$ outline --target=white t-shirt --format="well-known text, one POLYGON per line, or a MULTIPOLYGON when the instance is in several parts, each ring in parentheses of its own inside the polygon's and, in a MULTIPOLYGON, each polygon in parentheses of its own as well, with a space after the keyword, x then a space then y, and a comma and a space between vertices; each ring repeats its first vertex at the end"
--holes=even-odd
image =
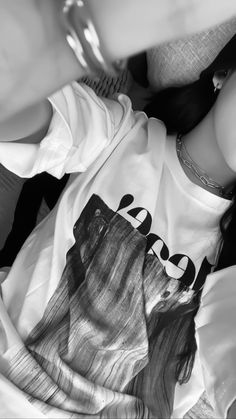
MULTIPOLYGON (((215 261, 219 239, 219 221, 230 202, 215 195, 192 183, 184 172, 177 157, 174 137, 167 137, 164 123, 153 118, 149 119, 143 112, 133 112, 128 98, 120 94, 118 102, 98 98, 89 87, 73 84, 73 88, 68 86, 50 98, 54 108, 54 115, 47 136, 38 144, 0 143, 0 162, 10 170, 23 177, 30 177, 45 170, 59 178, 66 173, 71 173, 70 179, 56 207, 36 228, 27 240, 8 273, 2 272, 2 301, 0 305, 2 349, 0 359, 0 403, 4 418, 12 410, 5 401, 4 391, 18 392, 17 397, 21 411, 25 402, 27 412, 30 406, 22 391, 17 389, 4 376, 6 365, 16 348, 20 348, 42 318, 63 274, 66 263, 66 255, 75 243, 73 229, 83 210, 93 195, 98 196, 107 207, 130 222, 134 228, 147 238, 147 251, 161 261, 168 275, 183 282, 191 288, 198 289, 207 281, 203 294, 202 303, 196 319, 196 335, 199 348, 190 382, 176 388, 173 418, 182 417, 197 401, 202 392, 206 389, 211 402, 220 418, 225 415, 228 407, 236 395, 236 381, 230 373, 236 360, 236 338, 232 339, 235 311, 232 299, 236 290, 233 284, 234 268, 210 274, 215 261), (227 289, 222 288, 222 278, 229 283, 227 289), (220 324, 216 320, 223 313, 220 324)), ((39 417, 32 409, 31 415, 39 417)), ((57 413, 50 411, 49 417, 57 413)))

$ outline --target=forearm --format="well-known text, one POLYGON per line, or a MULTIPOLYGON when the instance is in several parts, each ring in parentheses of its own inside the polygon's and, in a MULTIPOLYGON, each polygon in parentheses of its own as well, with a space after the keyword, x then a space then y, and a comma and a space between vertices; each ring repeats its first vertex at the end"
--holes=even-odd
POLYGON ((24 110, 4 121, 0 125, 0 142, 15 141, 27 143, 28 142, 33 143, 40 142, 47 132, 51 121, 53 111, 52 110, 52 106, 48 100, 43 100, 43 101, 32 106, 24 110))
POLYGON ((223 3, 222 0, 148 0, 148 2, 135 0, 87 0, 90 6, 91 13, 99 29, 99 32, 110 57, 115 59, 128 56, 149 48, 162 42, 165 42, 171 39, 184 37, 197 31, 200 31, 210 26, 226 20, 236 13, 236 4, 235 0, 227 0, 223 3))
POLYGON ((0 0, 0 120, 3 120, 25 108, 48 97, 51 93, 59 89, 72 80, 83 76, 84 72, 80 66, 66 42, 65 35, 65 31, 61 22, 61 0, 21 0, 20 2, 13 0, 0 0))
MULTIPOLYGON (((62 22, 62 10, 63 0, 0 0, 0 121, 24 108, 43 99, 69 82, 78 79, 84 75, 84 71, 79 65, 74 55, 66 41, 65 28, 62 22)), ((179 0, 150 0, 146 3, 142 0, 87 0, 96 27, 104 49, 109 59, 123 58, 149 48, 154 45, 172 38, 180 37, 195 31, 200 30, 224 20, 236 13, 236 4, 235 0, 179 0)))

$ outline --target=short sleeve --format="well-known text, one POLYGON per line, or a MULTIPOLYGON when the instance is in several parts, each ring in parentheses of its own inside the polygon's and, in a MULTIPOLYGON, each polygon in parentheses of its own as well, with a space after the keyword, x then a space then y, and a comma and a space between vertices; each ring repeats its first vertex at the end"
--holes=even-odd
POLYGON ((196 335, 205 387, 208 397, 218 417, 226 418, 228 409, 236 398, 236 302, 236 267, 232 266, 209 275, 204 288, 201 305, 195 320, 196 324, 196 335))
POLYGON ((99 98, 89 87, 83 84, 80 85, 76 82, 71 85, 64 88, 50 97, 49 100, 53 107, 53 116, 46 136, 37 144, 28 144, 13 142, 0 142, 0 162, 9 170, 22 177, 31 177, 38 173, 45 171, 60 179, 65 173, 82 172, 86 170, 89 166, 110 143, 114 139, 116 135, 124 135, 131 129, 134 120, 134 116, 129 98, 122 94, 117 96, 117 100, 111 100, 99 98))

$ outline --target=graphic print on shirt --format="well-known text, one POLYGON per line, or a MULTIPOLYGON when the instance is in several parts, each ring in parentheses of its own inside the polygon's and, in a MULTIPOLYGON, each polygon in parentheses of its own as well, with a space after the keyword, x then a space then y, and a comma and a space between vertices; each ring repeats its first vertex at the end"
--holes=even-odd
POLYGON ((195 291, 201 289, 205 282, 207 275, 210 273, 213 266, 208 260, 206 256, 203 259, 200 267, 197 273, 197 271, 194 262, 187 254, 179 253, 171 255, 167 244, 157 233, 151 232, 152 220, 152 216, 146 208, 138 206, 135 206, 135 200, 133 194, 126 194, 121 199, 117 209, 118 214, 124 211, 132 218, 137 221, 137 230, 142 234, 146 236, 147 242, 146 252, 148 252, 152 254, 163 262, 169 262, 178 268, 183 259, 187 260, 182 276, 178 279, 188 287, 192 286, 195 291), (142 220, 139 219, 141 215, 142 220))
POLYGON ((42 318, 25 341, 25 347, 13 355, 10 361, 11 366, 7 374, 8 378, 27 394, 31 403, 42 404, 42 409, 50 415, 50 409, 57 408, 66 410, 77 418, 89 415, 99 418, 122 417, 148 418, 152 409, 155 417, 162 417, 172 406, 175 382, 175 363, 167 363, 169 368, 166 374, 162 371, 164 365, 163 358, 172 350, 171 357, 177 356, 186 342, 187 330, 190 317, 179 319, 183 323, 174 324, 168 335, 163 335, 162 329, 158 331, 159 317, 182 306, 190 307, 194 293, 180 282, 167 276, 159 259, 146 253, 146 238, 123 217, 109 208, 98 196, 92 195, 74 226, 75 243, 67 253, 66 264, 60 282, 49 302, 42 318), (165 395, 159 401, 156 395, 156 390, 165 395), (150 377, 155 381, 155 386, 150 377))

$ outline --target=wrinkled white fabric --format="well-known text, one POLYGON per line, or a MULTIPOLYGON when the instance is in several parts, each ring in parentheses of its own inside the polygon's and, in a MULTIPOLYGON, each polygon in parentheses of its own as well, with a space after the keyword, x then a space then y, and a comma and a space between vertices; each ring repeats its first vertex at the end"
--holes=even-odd
MULTIPOLYGON (((119 95, 119 102, 98 99, 87 86, 67 87, 50 98, 54 108, 54 116, 47 135, 38 145, 0 143, 0 162, 20 176, 28 177, 45 170, 59 178, 66 172, 72 172, 71 178, 56 207, 36 228, 27 240, 2 284, 2 295, 3 301, 0 305, 1 333, 2 340, 1 371, 3 375, 8 352, 16 350, 43 316, 45 309, 59 282, 65 265, 66 254, 74 243, 73 227, 90 196, 97 193, 113 211, 117 211, 137 228, 143 227, 149 213, 151 222, 143 234, 154 233, 159 236, 150 251, 156 253, 169 275, 181 280, 191 266, 192 285, 200 275, 204 258, 211 264, 215 263, 217 242, 219 237, 218 221, 230 203, 226 200, 216 196, 190 182, 183 171, 177 157, 174 138, 167 138, 165 127, 160 121, 153 119, 148 120, 144 113, 132 113, 129 99, 123 95, 119 95), (174 260, 180 254, 179 263, 174 260)), ((173 418, 181 417, 194 405, 205 387, 218 416, 223 417, 236 393, 236 383, 233 372, 236 359, 235 339, 231 339, 235 329, 233 300, 234 290, 233 284, 234 269, 230 269, 209 275, 201 306, 196 321, 197 338, 199 348, 191 380, 186 384, 176 389, 173 418)), ((26 413, 29 406, 25 395, 16 391, 14 399, 16 408, 25 405, 26 413)), ((11 406, 8 413, 4 404, 4 415, 11 415, 11 406)), ((4 387, 0 387, 0 395, 4 397, 4 387)))

